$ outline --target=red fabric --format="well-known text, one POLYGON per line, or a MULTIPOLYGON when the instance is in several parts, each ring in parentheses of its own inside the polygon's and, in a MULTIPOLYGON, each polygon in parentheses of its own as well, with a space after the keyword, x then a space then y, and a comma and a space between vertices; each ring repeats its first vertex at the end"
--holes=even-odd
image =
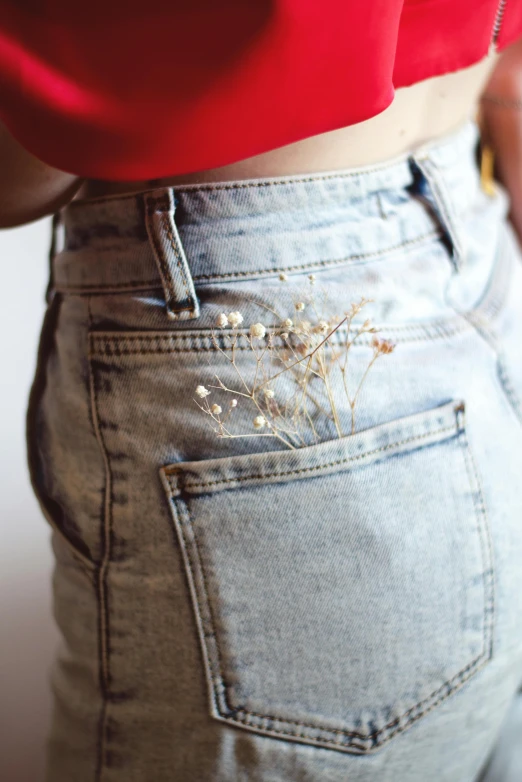
MULTIPOLYGON (((125 0, 0 0, 0 116, 16 138, 31 152, 52 166, 83 176, 117 180, 150 179, 221 166, 317 134, 362 121, 381 112, 392 102, 395 88, 468 66, 487 55, 500 0, 189 0, 125 0)), ((500 50, 522 35, 522 0, 506 0, 498 42, 500 50)))

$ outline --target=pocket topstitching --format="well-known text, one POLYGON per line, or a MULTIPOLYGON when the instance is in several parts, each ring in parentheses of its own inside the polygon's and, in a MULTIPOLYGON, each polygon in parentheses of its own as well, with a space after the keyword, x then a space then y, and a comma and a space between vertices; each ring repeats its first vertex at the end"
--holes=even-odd
POLYGON ((374 751, 453 694, 492 657, 493 569, 486 511, 466 433, 464 402, 454 401, 335 440, 293 450, 241 455, 167 465, 161 471, 190 586, 205 664, 212 717, 266 735, 358 754, 374 751))

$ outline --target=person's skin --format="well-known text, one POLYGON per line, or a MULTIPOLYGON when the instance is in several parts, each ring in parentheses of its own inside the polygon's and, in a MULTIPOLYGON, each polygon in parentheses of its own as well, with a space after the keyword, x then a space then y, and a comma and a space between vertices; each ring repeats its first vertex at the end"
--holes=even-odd
MULTIPOLYGON (((74 198, 91 198, 110 193, 143 190, 162 185, 250 178, 329 171, 363 165, 395 156, 448 132, 474 113, 481 91, 494 92, 512 100, 522 100, 522 40, 498 57, 494 55, 465 70, 435 78, 397 91, 395 99, 390 107, 379 115, 359 124, 309 138, 223 167, 161 179, 132 182, 114 182, 86 179, 56 169, 40 161, 23 148, 0 122, 0 227, 6 228, 24 224, 53 213, 74 198)), ((522 236, 522 112, 482 102, 482 118, 497 155, 499 173, 512 198, 513 221, 522 236)))
POLYGON ((78 190, 84 180, 72 174, 58 170, 37 159, 15 140, 4 124, 0 122, 0 228, 8 228, 31 222, 52 213, 70 201, 78 190))
POLYGON ((90 198, 166 185, 179 186, 183 184, 313 173, 339 170, 377 163, 409 151, 419 144, 447 133, 472 116, 476 108, 478 98, 499 56, 493 55, 470 67, 454 73, 426 80, 410 87, 397 90, 392 104, 383 112, 367 121, 310 137, 286 146, 218 168, 141 182, 110 182, 98 180, 87 180, 78 193, 77 198, 90 198))
POLYGON ((483 93, 485 99, 481 103, 481 112, 480 121, 483 137, 493 148, 496 160, 496 175, 506 188, 510 196, 511 204, 510 219, 522 243, 522 40, 505 50, 483 93), (501 105, 487 100, 488 95, 505 103, 501 105))

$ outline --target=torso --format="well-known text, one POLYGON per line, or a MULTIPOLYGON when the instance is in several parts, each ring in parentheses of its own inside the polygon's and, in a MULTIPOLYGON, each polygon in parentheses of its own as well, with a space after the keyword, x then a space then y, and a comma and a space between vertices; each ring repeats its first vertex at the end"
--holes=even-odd
POLYGON ((165 186, 313 173, 336 170, 367 165, 399 155, 449 132, 474 115, 479 97, 497 60, 497 55, 491 55, 477 64, 464 70, 427 80, 406 88, 397 90, 393 103, 381 114, 361 123, 314 136, 222 167, 157 179, 126 182, 86 179, 75 196, 75 200, 95 198, 109 195, 139 191, 165 186))

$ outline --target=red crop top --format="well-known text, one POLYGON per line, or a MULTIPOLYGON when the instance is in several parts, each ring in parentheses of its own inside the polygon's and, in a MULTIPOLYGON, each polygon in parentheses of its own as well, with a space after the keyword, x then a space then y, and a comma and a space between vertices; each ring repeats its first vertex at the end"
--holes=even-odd
POLYGON ((359 122, 380 113, 392 102, 395 88, 469 66, 483 58, 493 44, 499 51, 522 35, 522 0, 156 0, 149 4, 140 0, 0 0, 0 116, 13 135, 30 151, 49 165, 86 177, 125 181, 164 177, 225 165, 317 134, 359 122))

